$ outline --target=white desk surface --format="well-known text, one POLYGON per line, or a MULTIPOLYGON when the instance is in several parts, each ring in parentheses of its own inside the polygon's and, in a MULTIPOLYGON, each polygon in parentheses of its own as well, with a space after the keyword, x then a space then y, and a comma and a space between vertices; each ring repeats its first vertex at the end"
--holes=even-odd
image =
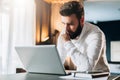
MULTIPOLYGON (((78 80, 91 80, 87 79, 80 79, 68 77, 63 77, 63 75, 61 79, 61 76, 55 75, 50 75, 42 74, 38 74, 24 73, 19 73, 17 74, 4 75, 0 75, 0 80, 76 80, 77 79, 78 80)), ((106 79, 111 80, 113 79, 107 79, 109 78, 107 77, 100 77, 102 78, 97 78, 91 79, 92 80, 108 80, 106 79)))

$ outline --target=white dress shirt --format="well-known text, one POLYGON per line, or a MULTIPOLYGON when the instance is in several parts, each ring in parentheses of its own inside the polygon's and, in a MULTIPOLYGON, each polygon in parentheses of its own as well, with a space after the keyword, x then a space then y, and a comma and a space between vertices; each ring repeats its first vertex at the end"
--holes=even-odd
POLYGON ((61 37, 61 33, 62 34, 65 32, 64 28, 61 32, 58 38, 57 47, 62 63, 64 64, 66 57, 69 56, 74 64, 77 68, 77 71, 87 71, 96 70, 109 71, 108 63, 106 57, 106 43, 104 33, 96 26, 87 22, 85 22, 81 33, 80 36, 77 37, 77 39, 71 39, 71 40, 64 43, 61 37))

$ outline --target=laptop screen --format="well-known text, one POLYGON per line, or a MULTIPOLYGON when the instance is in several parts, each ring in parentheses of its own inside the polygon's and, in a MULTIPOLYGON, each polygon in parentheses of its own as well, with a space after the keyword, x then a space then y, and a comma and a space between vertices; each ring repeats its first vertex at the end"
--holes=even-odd
POLYGON ((29 72, 36 73, 40 73, 55 74, 59 74, 63 75, 67 74, 65 72, 65 70, 60 59, 57 49, 55 45, 41 45, 37 46, 29 46, 25 47, 27 46, 21 46, 23 47, 19 46, 15 47, 16 50, 18 54, 20 59, 22 62, 24 66, 28 73, 29 72))

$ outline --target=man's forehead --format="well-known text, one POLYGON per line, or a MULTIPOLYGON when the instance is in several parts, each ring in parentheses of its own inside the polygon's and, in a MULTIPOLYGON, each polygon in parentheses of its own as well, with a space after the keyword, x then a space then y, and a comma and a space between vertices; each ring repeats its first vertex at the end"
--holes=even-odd
POLYGON ((74 22, 70 19, 66 18, 62 18, 62 23, 71 23, 74 22))
POLYGON ((77 19, 76 15, 72 15, 68 16, 61 16, 61 18, 62 22, 67 23, 72 23, 77 19))

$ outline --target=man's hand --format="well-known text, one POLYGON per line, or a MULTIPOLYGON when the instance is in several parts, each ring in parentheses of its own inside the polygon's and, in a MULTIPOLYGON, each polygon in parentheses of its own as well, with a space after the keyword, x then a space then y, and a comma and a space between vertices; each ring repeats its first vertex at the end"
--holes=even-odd
POLYGON ((64 42, 70 41, 70 37, 68 33, 67 32, 64 34, 62 34, 62 38, 64 42))

